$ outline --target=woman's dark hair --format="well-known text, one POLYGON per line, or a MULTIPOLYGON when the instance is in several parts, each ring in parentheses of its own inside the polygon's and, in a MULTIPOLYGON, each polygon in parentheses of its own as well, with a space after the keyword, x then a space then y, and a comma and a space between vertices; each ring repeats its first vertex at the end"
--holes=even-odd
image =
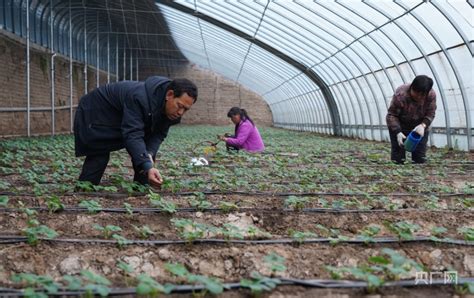
POLYGON ((418 75, 420 76, 416 76, 410 86, 410 90, 412 90, 418 93, 420 93, 424 95, 427 95, 432 88, 433 84, 433 80, 429 77, 425 75, 418 75))
MULTIPOLYGON (((245 109, 242 109, 238 107, 232 107, 227 114, 227 115, 229 118, 235 115, 240 115, 242 121, 247 120, 249 120, 254 126, 254 123, 250 117, 248 115, 245 109)), ((239 124, 235 125, 238 126, 238 125, 239 124)))
POLYGON ((175 98, 176 97, 180 97, 183 93, 187 93, 190 97, 194 99, 193 103, 197 102, 198 92, 196 85, 191 81, 187 79, 183 78, 177 78, 179 79, 174 79, 168 86, 166 90, 166 91, 171 90, 173 90, 175 98))

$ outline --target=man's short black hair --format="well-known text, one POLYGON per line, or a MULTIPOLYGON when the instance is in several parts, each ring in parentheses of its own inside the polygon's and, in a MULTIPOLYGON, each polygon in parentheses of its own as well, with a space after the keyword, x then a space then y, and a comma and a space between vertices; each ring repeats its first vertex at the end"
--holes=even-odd
POLYGON ((415 77, 415 78, 411 84, 410 89, 416 92, 426 95, 432 88, 433 84, 433 80, 429 77, 425 75, 420 75, 415 77))
POLYGON ((194 99, 193 103, 197 102, 198 92, 196 85, 191 81, 187 79, 183 78, 177 78, 179 79, 174 79, 168 86, 166 90, 166 91, 171 90, 175 91, 174 92, 174 97, 178 97, 182 96, 183 93, 185 93, 194 99))

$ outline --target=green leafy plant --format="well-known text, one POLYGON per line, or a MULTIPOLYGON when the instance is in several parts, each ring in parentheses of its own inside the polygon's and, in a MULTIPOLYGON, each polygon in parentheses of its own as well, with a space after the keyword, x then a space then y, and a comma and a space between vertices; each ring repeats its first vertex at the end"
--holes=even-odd
POLYGON ((63 280, 67 282, 67 289, 75 291, 80 289, 82 287, 82 283, 81 279, 75 276, 68 275, 64 275, 66 276, 63 276, 63 280))
POLYGON ((44 225, 37 225, 39 226, 29 227, 23 230, 27 238, 28 243, 33 246, 38 244, 40 236, 48 239, 52 239, 58 237, 58 233, 54 230, 44 225))
POLYGON ((153 198, 150 198, 150 201, 151 205, 155 206, 170 214, 176 213, 176 205, 173 203, 165 200, 161 198, 157 199, 153 198))
POLYGON ((75 189, 79 191, 90 192, 96 191, 95 190, 95 185, 93 184, 89 181, 78 181, 77 180, 75 189))
POLYGON ((49 294, 57 294, 60 285, 54 281, 52 277, 42 275, 38 275, 27 273, 19 273, 21 274, 16 274, 12 276, 12 281, 16 283, 24 283, 28 287, 25 291, 25 296, 32 297, 49 297, 45 294, 40 292, 36 292, 36 288, 40 288, 45 290, 49 294))
POLYGON ((381 230, 380 227, 371 225, 364 228, 364 229, 360 231, 360 233, 357 237, 363 241, 367 244, 371 242, 374 242, 374 238, 380 231, 381 230))
POLYGON ((291 208, 295 210, 300 210, 304 208, 306 203, 310 202, 309 201, 309 199, 304 197, 290 196, 285 200, 284 206, 285 205, 286 208, 291 208))
POLYGON ((116 240, 117 242, 118 247, 121 249, 126 245, 130 244, 131 242, 131 241, 122 236, 117 234, 113 234, 112 237, 112 238, 116 240))
POLYGON ((133 273, 134 272, 133 268, 129 264, 119 260, 117 266, 117 268, 121 270, 123 273, 125 280, 126 285, 129 286, 130 283, 129 278, 133 273))
POLYGON ((441 237, 448 231, 445 227, 439 226, 441 227, 436 226, 431 229, 431 236, 430 238, 435 241, 436 241, 440 240, 440 236, 441 237))
POLYGON ((282 282, 278 279, 274 278, 269 278, 261 275, 260 273, 253 271, 251 274, 251 279, 242 279, 239 284, 243 287, 248 288, 250 289, 252 294, 254 295, 258 295, 265 291, 272 291, 277 285, 281 283, 282 282))
POLYGON ((131 216, 132 214, 133 216, 133 206, 130 204, 125 202, 124 204, 124 208, 126 209, 127 214, 131 216))
POLYGON ((174 286, 169 284, 163 285, 159 283, 155 280, 146 274, 140 274, 137 278, 138 283, 136 289, 138 295, 143 295, 153 297, 157 297, 160 293, 166 294, 170 294, 171 292, 174 288, 174 286))
POLYGON ((186 219, 171 219, 171 221, 175 226, 178 230, 181 238, 185 239, 188 243, 192 243, 196 239, 204 237, 205 233, 209 230, 208 226, 200 223, 193 222, 192 220, 186 219))
POLYGON ((95 292, 96 293, 103 297, 108 296, 110 292, 110 288, 111 282, 104 277, 88 270, 82 270, 81 275, 85 282, 84 288, 86 292, 86 297, 94 297, 95 292))
POLYGON ((79 203, 79 206, 87 209, 89 213, 96 213, 102 210, 102 207, 100 203, 94 200, 84 200, 79 203))
POLYGON ((311 238, 316 238, 317 236, 316 234, 311 232, 305 231, 296 231, 291 229, 287 232, 289 232, 289 234, 293 239, 296 243, 302 244, 306 239, 311 238))
POLYGON ((50 213, 53 213, 64 209, 64 205, 62 204, 60 199, 59 197, 55 195, 53 195, 46 197, 46 199, 45 199, 47 207, 50 213))
POLYGON ((460 227, 462 228, 458 228, 458 232, 463 235, 464 239, 467 241, 474 241, 474 228, 472 227, 460 227))
POLYGON ((237 211, 239 208, 235 203, 222 201, 219 204, 219 206, 222 210, 224 213, 228 213, 233 211, 237 211))
POLYGON ((146 225, 145 225, 141 227, 133 225, 132 225, 135 230, 140 234, 140 238, 144 239, 148 239, 150 236, 156 234, 146 225))
POLYGON ((1 197, 0 195, 0 206, 7 207, 9 200, 8 196, 6 196, 2 195, 1 197))
POLYGON ((349 237, 341 235, 340 236, 340 231, 337 229, 327 228, 321 224, 317 224, 316 227, 319 230, 321 235, 328 238, 331 244, 335 245, 341 241, 345 241, 349 240, 349 237))
POLYGON ((108 225, 104 227, 100 225, 96 224, 94 224, 93 227, 94 229, 102 232, 104 237, 104 238, 108 239, 111 238, 111 237, 113 233, 122 231, 123 230, 119 227, 114 225, 108 225))
POLYGON ((272 272, 272 276, 274 276, 276 272, 282 272, 286 270, 287 269, 285 265, 285 258, 273 252, 272 252, 264 257, 264 261, 269 268, 272 272))
MULTIPOLYGON (((222 283, 216 279, 212 278, 202 275, 196 275, 192 274, 181 264, 177 264, 167 263, 164 268, 171 273, 177 276, 182 278, 186 278, 188 282, 196 284, 201 284, 211 293, 216 295, 222 293, 224 289, 224 287, 222 283)), ((205 294, 203 292, 203 297, 205 294)))
POLYGON ((400 240, 409 240, 413 239, 413 233, 419 230, 420 226, 407 221, 401 221, 393 223, 392 222, 384 221, 384 226, 392 232, 396 234, 400 240))
POLYGON ((252 239, 267 239, 272 237, 272 235, 271 234, 256 227, 252 225, 250 225, 247 230, 247 236, 252 239))

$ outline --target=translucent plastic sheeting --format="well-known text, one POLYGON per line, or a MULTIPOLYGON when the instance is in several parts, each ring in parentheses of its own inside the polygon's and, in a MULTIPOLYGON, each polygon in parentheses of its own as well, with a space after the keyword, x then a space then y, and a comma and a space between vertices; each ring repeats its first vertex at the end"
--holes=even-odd
MULTIPOLYGON (((222 32, 215 26, 200 24, 201 34, 194 31, 183 32, 175 22, 184 15, 177 10, 158 5, 166 14, 175 39, 180 40, 181 36, 191 34, 204 36, 204 44, 211 43, 210 39, 224 40, 233 45, 229 48, 222 45, 218 53, 197 54, 208 49, 197 46, 187 54, 189 59, 203 67, 209 68, 241 83, 263 96, 273 111, 275 125, 290 128, 307 130, 316 127, 322 128, 330 122, 326 94, 319 92, 323 85, 311 80, 301 80, 300 75, 305 76, 301 69, 296 69, 275 55, 283 55, 300 63, 319 75, 329 89, 339 116, 343 134, 377 140, 388 140, 384 118, 395 89, 402 84, 411 82, 417 74, 426 74, 434 79, 438 105, 437 116, 433 124, 437 131, 430 140, 432 145, 453 147, 455 143, 463 149, 472 148, 473 89, 472 66, 472 7, 468 1, 373 1, 266 1, 174 1, 182 5, 233 27, 249 36, 249 41, 234 34, 222 32), (267 52, 252 43, 252 38, 271 46, 275 51, 267 52), (445 136, 445 140, 441 141, 438 135, 445 136), (226 61, 225 65, 219 65, 219 61, 226 61), (214 62, 220 67, 212 67, 214 62)), ((185 53, 187 48, 179 46, 185 53)), ((189 14, 186 18, 196 18, 189 14)))

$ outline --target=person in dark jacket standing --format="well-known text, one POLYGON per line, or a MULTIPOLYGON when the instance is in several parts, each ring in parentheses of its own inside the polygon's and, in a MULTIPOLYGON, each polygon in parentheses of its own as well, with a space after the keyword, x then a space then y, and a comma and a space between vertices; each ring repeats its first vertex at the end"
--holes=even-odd
POLYGON ((433 80, 429 77, 425 75, 420 75, 414 78, 413 83, 403 85, 397 88, 390 105, 386 119, 391 141, 391 160, 402 165, 405 161, 404 141, 411 131, 417 132, 422 138, 420 142, 412 153, 412 159, 413 163, 426 163, 426 157, 427 143, 429 132, 429 127, 434 119, 436 108, 436 93, 432 88, 433 84, 433 80))
POLYGON ((86 156, 79 179, 81 181, 89 181, 95 185, 99 184, 108 162, 110 152, 125 148, 131 157, 133 166, 135 172, 134 181, 158 187, 162 184, 162 178, 159 171, 154 166, 155 157, 160 145, 166 137, 170 126, 179 123, 184 113, 189 110, 197 98, 197 88, 194 83, 186 79, 176 79, 172 81, 164 77, 155 76, 148 78, 145 82, 131 81, 125 81, 103 85, 81 98, 75 116, 74 124, 75 146, 75 153, 77 157, 86 156))

